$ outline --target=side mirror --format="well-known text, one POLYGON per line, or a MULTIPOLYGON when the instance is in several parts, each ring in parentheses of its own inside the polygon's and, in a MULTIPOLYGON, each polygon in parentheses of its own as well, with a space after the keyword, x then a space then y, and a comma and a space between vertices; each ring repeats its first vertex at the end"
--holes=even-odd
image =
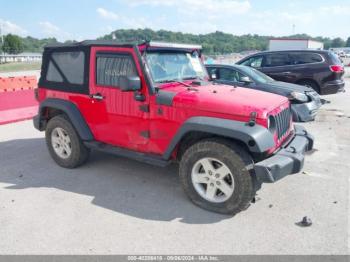
POLYGON ((120 77, 119 86, 122 91, 137 91, 141 89, 141 81, 139 76, 122 76, 120 77))
POLYGON ((240 78, 240 82, 242 82, 246 84, 252 83, 253 82, 248 76, 244 76, 240 78))

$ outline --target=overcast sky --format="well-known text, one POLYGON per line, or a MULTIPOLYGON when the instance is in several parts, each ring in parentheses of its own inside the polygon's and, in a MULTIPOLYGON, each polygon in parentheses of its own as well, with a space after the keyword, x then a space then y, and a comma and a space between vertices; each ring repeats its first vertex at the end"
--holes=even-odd
POLYGON ((293 1, 283 0, 62 0, 58 1, 38 0, 25 1, 21 0, 0 0, 0 23, 2 27, 3 33, 12 33, 24 36, 28 35, 39 38, 50 37, 55 37, 61 41, 69 39, 81 40, 86 39, 92 39, 106 34, 116 29, 131 29, 142 28, 161 29, 193 33, 205 33, 217 31, 221 31, 238 35, 247 34, 254 34, 280 36, 293 34, 293 23, 295 27, 295 33, 305 33, 315 36, 341 37, 345 39, 350 36, 350 0, 297 0, 293 1))

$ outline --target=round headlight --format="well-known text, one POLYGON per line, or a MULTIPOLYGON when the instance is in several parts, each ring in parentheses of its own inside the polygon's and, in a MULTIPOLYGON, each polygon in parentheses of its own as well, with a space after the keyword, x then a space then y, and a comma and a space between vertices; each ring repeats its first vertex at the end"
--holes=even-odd
POLYGON ((295 100, 301 102, 308 102, 309 100, 308 96, 302 93, 296 92, 292 92, 291 94, 290 92, 289 99, 291 100, 295 100))

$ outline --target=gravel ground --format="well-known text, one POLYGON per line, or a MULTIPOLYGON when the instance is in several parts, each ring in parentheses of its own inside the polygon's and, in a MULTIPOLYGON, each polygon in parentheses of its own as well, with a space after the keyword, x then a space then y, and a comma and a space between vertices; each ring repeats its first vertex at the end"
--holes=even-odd
POLYGON ((42 133, 35 131, 30 121, 0 126, 0 254, 227 254, 350 254, 349 222, 350 206, 350 177, 349 173, 350 165, 350 92, 323 97, 331 102, 321 109, 316 121, 305 125, 316 138, 315 151, 307 156, 304 171, 273 184, 264 185, 258 194, 257 202, 247 210, 233 217, 220 215, 203 210, 193 205, 185 196, 180 186, 175 165, 165 169, 155 167, 122 158, 94 152, 89 163, 75 170, 68 170, 58 167, 49 156, 42 133), (311 227, 303 228, 294 225, 304 216, 310 217, 313 223, 311 227))

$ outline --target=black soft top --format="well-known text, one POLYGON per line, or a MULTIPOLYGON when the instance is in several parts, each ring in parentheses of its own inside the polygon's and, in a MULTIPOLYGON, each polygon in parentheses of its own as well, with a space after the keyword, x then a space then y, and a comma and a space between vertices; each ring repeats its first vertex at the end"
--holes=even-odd
POLYGON ((85 40, 85 41, 69 43, 59 43, 49 44, 45 46, 45 49, 52 49, 71 48, 88 47, 95 46, 107 46, 126 47, 133 47, 143 43, 137 42, 121 43, 114 40, 85 40))

